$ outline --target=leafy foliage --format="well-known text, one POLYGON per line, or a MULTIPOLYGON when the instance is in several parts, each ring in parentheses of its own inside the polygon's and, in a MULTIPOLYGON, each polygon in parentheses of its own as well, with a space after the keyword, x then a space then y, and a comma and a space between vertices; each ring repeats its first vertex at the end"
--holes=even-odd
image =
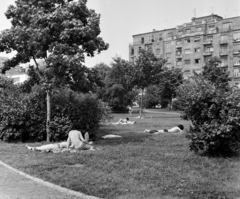
MULTIPOLYGON (((32 92, 28 93, 22 93, 18 86, 13 85, 10 80, 9 80, 0 81, 4 86, 9 81, 8 86, 0 90, 1 101, 0 112, 0 117, 1 139, 8 141, 25 141, 29 140, 36 141, 41 141, 46 139, 46 118, 45 120, 46 113, 45 92, 38 86, 33 87, 32 92)), ((50 138, 54 141, 65 140, 70 129, 77 129, 83 131, 83 132, 88 131, 92 136, 95 132, 101 119, 108 116, 107 112, 102 104, 95 98, 89 95, 80 95, 68 89, 58 89, 53 92, 52 102, 53 100, 52 109, 52 120, 50 124, 51 130, 50 138)))
POLYGON ((161 82, 159 83, 160 97, 161 101, 168 101, 171 105, 172 99, 176 97, 176 91, 177 87, 183 83, 183 75, 181 71, 182 70, 176 69, 174 70, 167 70, 162 73, 161 78, 161 82))
POLYGON ((136 95, 136 93, 133 88, 132 79, 132 68, 129 62, 125 60, 120 57, 115 57, 114 56, 112 64, 111 62, 111 68, 106 75, 105 82, 106 86, 105 89, 104 100, 108 102, 114 112, 126 112, 128 111, 127 106, 132 104, 132 102, 136 95))
MULTIPOLYGON (((153 85, 149 86, 146 90, 146 92, 144 96, 143 97, 143 107, 149 108, 153 108, 157 105, 160 104, 160 98, 159 87, 156 85, 153 85)), ((138 104, 140 104, 140 100, 142 99, 138 99, 138 104)))
POLYGON ((139 57, 137 58, 135 63, 133 65, 132 77, 133 79, 133 85, 134 85, 141 89, 147 88, 150 85, 157 84, 155 83, 159 82, 159 77, 163 70, 163 66, 166 61, 164 59, 156 57, 151 51, 141 50, 139 53, 139 57))
POLYGON ((231 90, 225 91, 221 90, 213 83, 200 76, 196 75, 190 79, 180 86, 178 92, 177 92, 179 100, 181 100, 183 107, 183 113, 182 117, 187 120, 191 120, 192 125, 187 133, 187 138, 191 139, 190 145, 190 149, 194 151, 204 150, 210 154, 221 153, 226 153, 236 151, 240 149, 240 106, 239 101, 240 93, 231 90))
POLYGON ((220 89, 227 90, 229 89, 229 82, 231 79, 229 76, 229 72, 226 72, 226 69, 224 69, 220 67, 219 66, 221 62, 220 58, 216 57, 212 57, 212 58, 208 60, 208 61, 203 68, 203 72, 201 74, 204 78, 215 84, 216 87, 220 89))
POLYGON ((7 18, 11 20, 12 27, 1 32, 0 37, 0 52, 17 52, 14 57, 4 62, 4 66, 2 72, 4 73, 11 68, 23 63, 27 63, 33 60, 36 66, 31 68, 31 75, 37 75, 39 79, 33 78, 25 85, 25 91, 29 91, 35 80, 45 89, 48 98, 47 103, 47 139, 49 139, 50 105, 51 92, 54 87, 59 87, 67 85, 70 88, 78 92, 87 92, 94 89, 94 82, 95 78, 94 73, 83 64, 85 55, 92 56, 108 48, 108 46, 99 35, 100 33, 100 15, 95 13, 95 11, 87 8, 86 4, 87 0, 54 0, 50 1, 40 0, 16 0, 14 5, 10 5, 5 14, 7 18), (45 66, 44 70, 40 71, 40 66, 37 61, 38 58, 45 62, 45 66))

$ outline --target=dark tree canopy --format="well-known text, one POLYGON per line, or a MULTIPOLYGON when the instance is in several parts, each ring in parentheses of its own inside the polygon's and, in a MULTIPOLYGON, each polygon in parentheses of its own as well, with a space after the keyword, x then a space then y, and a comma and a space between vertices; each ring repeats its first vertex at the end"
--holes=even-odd
POLYGON ((15 56, 5 62, 2 71, 4 73, 11 68, 23 63, 27 63, 31 60, 35 61, 35 66, 31 68, 32 77, 29 84, 25 89, 27 90, 34 84, 33 80, 38 80, 34 83, 40 83, 46 91, 47 111, 47 139, 49 142, 50 136, 51 100, 51 92, 55 86, 67 86, 76 91, 86 92, 93 88, 92 80, 94 79, 93 73, 83 64, 85 60, 85 55, 93 57, 96 52, 99 53, 103 50, 107 50, 108 46, 99 35, 100 33, 100 15, 95 13, 95 11, 87 8, 86 4, 88 0, 80 0, 76 1, 72 0, 16 0, 14 5, 10 5, 5 14, 7 18, 11 20, 12 25, 10 29, 2 31, 0 35, 0 52, 16 52, 15 56), (45 66, 41 71, 38 63, 38 59, 44 60, 45 66), (37 74, 38 78, 35 78, 37 74))
POLYGON ((149 86, 158 82, 159 82, 159 76, 163 70, 163 66, 165 63, 167 61, 163 59, 155 56, 152 51, 141 50, 139 53, 139 57, 137 58, 135 63, 133 65, 133 71, 132 75, 133 79, 133 84, 137 86, 139 88, 143 89, 149 86))
POLYGON ((203 77, 213 83, 219 88, 225 89, 229 89, 229 82, 231 79, 229 76, 229 72, 226 72, 226 70, 220 67, 221 59, 217 57, 210 58, 203 68, 203 72, 201 73, 203 77))
MULTIPOLYGON (((15 51, 16 55, 11 59, 5 62, 3 73, 7 70, 21 63, 28 63, 32 58, 35 62, 38 59, 44 59, 46 63, 45 78, 53 80, 59 84, 63 84, 68 83, 74 85, 75 81, 79 81, 79 78, 86 79, 85 74, 84 57, 85 53, 89 56, 94 56, 95 52, 101 53, 99 52, 108 48, 108 44, 105 44, 101 37, 99 37, 100 31, 99 23, 100 15, 95 13, 95 11, 87 8, 86 4, 87 0, 81 0, 77 1, 69 0, 17 0, 15 5, 10 6, 5 14, 7 18, 11 20, 12 26, 11 28, 3 31, 0 35, 0 51, 10 52, 15 51)), ((37 61, 36 66, 38 67, 37 61)))

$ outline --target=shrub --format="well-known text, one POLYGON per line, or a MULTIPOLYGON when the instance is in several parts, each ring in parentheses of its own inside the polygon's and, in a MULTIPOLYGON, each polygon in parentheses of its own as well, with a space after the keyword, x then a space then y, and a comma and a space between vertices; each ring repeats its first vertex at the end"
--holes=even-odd
MULTIPOLYGON (((39 87, 34 87, 31 93, 27 94, 19 92, 18 88, 13 86, 12 84, 11 89, 1 89, 2 100, 0 117, 1 121, 0 126, 2 131, 1 138, 7 141, 25 141, 29 140, 34 141, 41 141, 46 139, 46 109, 45 92, 39 87)), ((108 113, 102 104, 97 99, 90 95, 82 95, 66 89, 58 89, 53 92, 52 97, 52 108, 51 112, 52 116, 50 125, 51 129, 51 140, 54 141, 65 140, 70 129, 75 129, 80 130, 84 132, 88 131, 92 136, 96 131, 101 119, 108 117, 108 113)))
POLYGON ((184 110, 183 109, 183 105, 179 99, 174 99, 172 102, 172 109, 178 111, 184 110))
POLYGON ((240 148, 240 105, 239 100, 240 94, 232 90, 225 91, 216 87, 213 83, 207 80, 200 76, 195 76, 189 80, 179 87, 177 94, 179 99, 183 105, 183 119, 190 120, 192 121, 192 125, 186 135, 187 138, 190 139, 190 149, 197 152, 200 150, 204 150, 211 154, 222 153, 220 154, 238 151, 240 148))

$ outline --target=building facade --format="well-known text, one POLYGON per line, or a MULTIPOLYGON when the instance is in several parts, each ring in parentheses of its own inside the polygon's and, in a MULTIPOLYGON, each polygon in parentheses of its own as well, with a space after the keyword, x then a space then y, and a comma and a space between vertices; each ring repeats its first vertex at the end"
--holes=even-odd
POLYGON ((27 75, 27 71, 26 69, 19 66, 14 67, 16 68, 11 68, 10 70, 6 71, 6 75, 8 78, 12 78, 14 82, 14 84, 20 84, 26 81, 27 79, 28 81, 29 76, 27 75))
POLYGON ((166 68, 177 68, 181 69, 185 79, 193 74, 193 70, 200 73, 205 63, 210 57, 215 56, 220 57, 222 62, 220 66, 229 71, 232 78, 231 85, 240 85, 240 17, 224 18, 215 14, 213 14, 208 16, 193 18, 191 22, 182 24, 174 28, 161 30, 154 30, 151 32, 141 34, 133 35, 133 42, 129 46, 129 60, 134 62, 138 55, 140 49, 152 50, 156 56, 158 56, 167 59, 166 68))

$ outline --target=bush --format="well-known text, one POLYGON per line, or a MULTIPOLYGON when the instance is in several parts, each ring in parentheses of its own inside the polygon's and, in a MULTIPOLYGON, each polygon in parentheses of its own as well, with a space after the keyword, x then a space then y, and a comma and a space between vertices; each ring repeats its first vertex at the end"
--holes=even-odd
POLYGON ((211 154, 215 154, 219 153, 221 154, 234 152, 240 150, 240 105, 239 100, 240 94, 231 90, 225 91, 218 88, 212 83, 200 76, 195 76, 180 86, 177 92, 179 99, 183 105, 183 119, 190 120, 192 121, 192 125, 186 135, 187 138, 190 139, 190 149, 196 152, 203 150, 211 154))
POLYGON ((184 110, 183 109, 183 105, 179 99, 174 99, 172 102, 172 109, 178 111, 184 110))
MULTIPOLYGON (((1 133, 1 138, 6 141, 41 141, 46 139, 46 109, 45 92, 39 87, 34 87, 33 91, 28 94, 19 92, 18 86, 11 85, 8 89, 1 89, 1 102, 0 117, 1 121, 0 125, 2 134, 1 133)), ((53 141, 65 140, 70 129, 80 130, 84 132, 88 131, 92 135, 96 133, 100 120, 109 116, 105 108, 97 99, 90 95, 82 95, 66 89, 60 89, 53 92, 51 100, 52 100, 51 114, 52 117, 50 125, 51 130, 50 139, 53 141)))
POLYGON ((167 108, 169 104, 169 101, 166 99, 161 99, 161 103, 159 104, 161 104, 161 108, 167 108))

